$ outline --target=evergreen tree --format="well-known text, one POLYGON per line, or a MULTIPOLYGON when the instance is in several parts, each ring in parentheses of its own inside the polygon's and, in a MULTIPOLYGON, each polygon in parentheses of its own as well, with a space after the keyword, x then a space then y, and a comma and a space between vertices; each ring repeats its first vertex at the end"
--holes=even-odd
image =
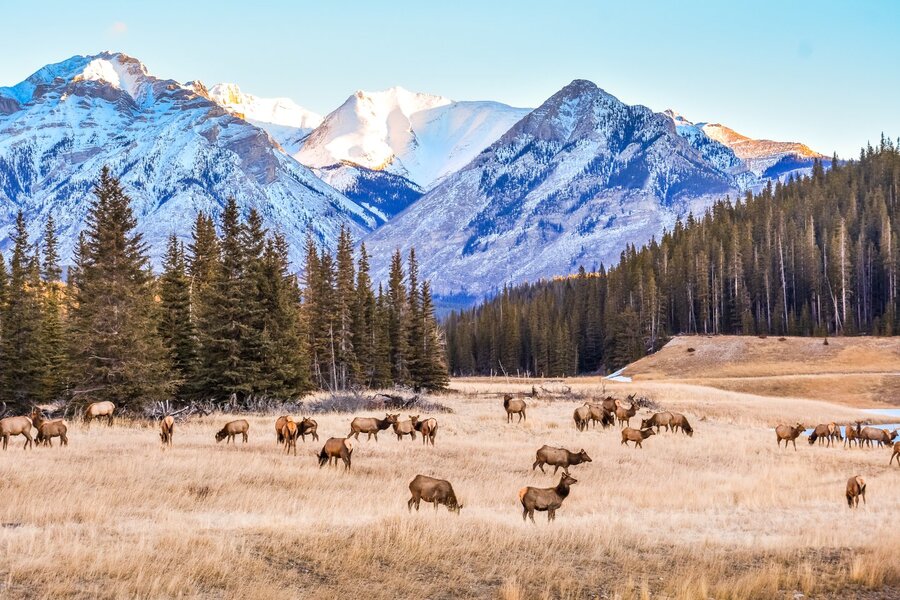
POLYGON ((433 301, 429 282, 422 283, 422 301, 420 310, 422 315, 423 329, 423 342, 422 351, 420 355, 422 364, 420 386, 430 390, 437 390, 446 388, 449 383, 449 376, 446 361, 446 352, 441 336, 441 332, 435 317, 433 301))
POLYGON ((334 308, 336 312, 334 317, 335 329, 335 342, 337 358, 336 386, 340 389, 346 389, 353 379, 359 372, 359 367, 353 343, 353 316, 356 303, 358 299, 354 285, 355 278, 352 239, 349 231, 342 226, 339 235, 336 258, 334 308))
POLYGON ((388 331, 389 337, 392 380, 398 384, 406 384, 409 380, 409 371, 408 360, 410 352, 408 342, 409 315, 406 289, 401 255, 399 250, 393 254, 389 274, 387 301, 388 331))
POLYGON ((64 395, 67 386, 68 360, 63 318, 63 307, 64 301, 55 222, 51 213, 47 219, 44 230, 41 272, 43 291, 43 301, 41 322, 42 376, 40 398, 41 402, 49 402, 64 395))
POLYGON ((197 341, 197 334, 191 316, 190 280, 187 275, 184 248, 173 233, 169 239, 159 286, 160 304, 160 315, 159 332, 168 351, 169 358, 177 376, 176 393, 180 398, 185 398, 200 390, 195 389, 199 364, 197 341))
POLYGON ((407 307, 407 366, 410 382, 415 390, 419 390, 422 386, 429 364, 425 349, 426 344, 425 337, 425 328, 421 306, 418 269, 418 264, 414 249, 410 249, 407 262, 408 278, 407 307))
POLYGON ((129 198, 105 166, 94 189, 95 197, 90 206, 84 243, 78 257, 77 286, 70 319, 70 355, 76 386, 75 393, 86 398, 112 401, 127 408, 136 409, 146 402, 168 398, 173 386, 170 376, 171 369, 158 329, 154 287, 144 243, 140 234, 133 231, 136 225, 129 198))
POLYGON ((361 244, 357 272, 356 295, 352 321, 353 339, 353 346, 357 361, 359 374, 358 379, 361 384, 368 386, 372 383, 374 376, 376 341, 375 323, 376 319, 376 301, 369 272, 369 259, 365 244, 361 244))
POLYGON ((393 381, 392 375, 390 310, 387 296, 383 292, 382 286, 379 285, 375 308, 375 314, 373 324, 373 360, 371 386, 376 389, 390 387, 393 381))

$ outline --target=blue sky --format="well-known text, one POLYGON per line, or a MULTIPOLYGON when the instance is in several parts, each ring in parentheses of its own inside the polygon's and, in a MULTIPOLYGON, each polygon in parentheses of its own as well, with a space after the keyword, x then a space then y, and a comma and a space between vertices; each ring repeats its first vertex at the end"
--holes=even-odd
POLYGON ((357 89, 376 90, 396 85, 459 99, 491 99, 519 106, 536 106, 572 79, 587 78, 626 102, 644 104, 658 111, 672 107, 694 121, 721 122, 750 136, 804 141, 820 151, 852 158, 866 141, 877 141, 881 133, 900 137, 900 2, 815 2, 520 2, 455 0, 451 2, 299 2, 102 1, 54 2, 3 4, 0 45, 0 85, 13 85, 46 63, 106 49, 123 51, 144 61, 154 74, 183 81, 198 79, 210 84, 228 80, 259 96, 288 96, 310 109, 326 114, 357 89))

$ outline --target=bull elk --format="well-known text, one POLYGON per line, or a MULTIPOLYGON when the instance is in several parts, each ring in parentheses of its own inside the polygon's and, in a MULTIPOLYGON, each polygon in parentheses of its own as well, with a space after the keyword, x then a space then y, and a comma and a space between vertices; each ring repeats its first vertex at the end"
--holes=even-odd
POLYGON ((415 423, 415 429, 421 434, 423 441, 423 445, 426 445, 429 441, 433 447, 434 445, 438 424, 437 419, 432 418, 428 418, 415 423))
POLYGON ((518 422, 520 422, 524 419, 527 420, 526 413, 527 404, 523 399, 514 397, 512 394, 504 394, 503 405, 507 415, 507 422, 511 423, 513 414, 518 414, 518 422))
POLYGON ((418 421, 418 416, 410 415, 408 421, 395 421, 393 424, 393 430, 397 437, 398 441, 402 441, 403 436, 408 435, 414 441, 416 437, 416 425, 418 421))
POLYGON ((796 452, 796 438, 803 432, 805 428, 801 423, 797 423, 795 426, 783 425, 778 425, 775 429, 776 437, 779 448, 782 440, 785 441, 785 448, 787 448, 787 444, 790 440, 793 444, 796 452))
POLYGON ((536 452, 536 459, 532 467, 532 471, 539 466, 544 473, 544 464, 554 466, 554 476, 560 467, 567 473, 570 466, 578 465, 585 462, 593 462, 584 449, 576 453, 563 448, 557 448, 544 445, 536 452))
POLYGON ((534 511, 547 511, 549 522, 555 519, 555 514, 569 494, 571 485, 578 482, 565 471, 561 477, 559 483, 554 488, 545 488, 525 487, 520 490, 518 495, 523 508, 523 521, 529 517, 534 524, 534 511))
POLYGON ((89 427, 93 420, 98 419, 107 418, 107 426, 112 426, 114 414, 116 408, 115 404, 109 401, 102 401, 89 404, 85 410, 84 417, 84 421, 89 427))
POLYGON ((634 443, 636 448, 642 448, 642 442, 649 437, 655 434, 654 430, 650 428, 638 430, 626 426, 622 431, 621 445, 622 444, 627 446, 629 441, 634 443))
POLYGON ((160 435, 161 443, 165 446, 172 446, 173 441, 175 418, 171 415, 166 415, 160 422, 160 435))
POLYGON ((450 512, 459 513, 463 505, 459 504, 451 484, 447 481, 418 474, 409 484, 409 489, 412 497, 408 500, 408 509, 410 513, 413 505, 419 510, 421 501, 432 503, 436 512, 439 505, 445 505, 450 512))
POLYGON ((217 443, 227 438, 226 444, 235 442, 235 435, 242 434, 242 443, 247 443, 248 441, 249 422, 243 419, 228 422, 220 431, 215 434, 215 438, 217 443))
POLYGON ((848 480, 846 488, 846 499, 850 508, 858 508, 860 496, 862 499, 864 504, 866 504, 865 496, 866 488, 866 483, 863 477, 859 476, 854 476, 848 480))
POLYGON ((23 450, 33 446, 33 439, 31 434, 31 430, 33 425, 31 419, 26 416, 20 416, 16 417, 7 417, 0 420, 0 436, 3 440, 3 450, 7 449, 9 439, 11 436, 20 435, 24 436, 26 439, 23 450))
POLYGON ((35 438, 36 445, 43 445, 52 446, 52 438, 56 437, 60 437, 60 445, 68 445, 67 434, 67 427, 65 423, 62 419, 49 420, 45 419, 42 412, 39 408, 35 407, 32 412, 31 417, 32 423, 38 432, 35 438))
POLYGON ((326 464, 333 462, 336 466, 339 457, 345 463, 345 470, 351 470, 351 461, 353 449, 353 440, 349 438, 329 438, 318 455, 318 463, 320 468, 326 464))
POLYGON ((385 430, 398 422, 400 414, 386 414, 384 419, 361 417, 354 418, 350 425, 351 430, 347 437, 353 437, 358 440, 360 433, 367 433, 367 441, 374 436, 376 443, 378 439, 377 435, 379 431, 385 430))

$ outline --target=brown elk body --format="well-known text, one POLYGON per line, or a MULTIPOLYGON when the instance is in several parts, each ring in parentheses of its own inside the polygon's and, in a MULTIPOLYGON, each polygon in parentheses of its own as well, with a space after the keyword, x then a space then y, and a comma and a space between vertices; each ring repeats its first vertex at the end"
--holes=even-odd
POLYGON ((599 422, 604 429, 615 424, 615 419, 614 412, 607 409, 601 404, 595 404, 587 403, 590 413, 590 417, 593 427, 599 422))
POLYGON ((403 436, 408 435, 414 441, 416 437, 416 425, 418 421, 418 416, 410 415, 408 421, 395 421, 393 424, 393 430, 397 437, 398 441, 402 440, 403 436))
POLYGON ((893 462, 896 457, 898 467, 900 467, 900 442, 895 442, 893 446, 893 452, 890 460, 888 461, 890 466, 893 462))
POLYGON ((0 421, 0 436, 3 440, 3 450, 7 449, 9 439, 11 436, 20 435, 24 436, 26 439, 23 450, 33 446, 33 439, 31 434, 31 430, 33 426, 32 420, 28 417, 24 416, 6 417, 0 421))
POLYGON ((805 429, 801 423, 797 423, 795 426, 783 425, 779 425, 775 428, 777 443, 779 447, 782 440, 785 442, 785 448, 787 448, 787 444, 790 440, 793 444, 796 452, 796 439, 805 429))
POLYGON ((504 394, 503 406, 507 414, 507 422, 511 424, 513 414, 518 414, 518 422, 522 422, 523 418, 527 420, 526 413, 527 404, 523 399, 517 398, 510 394, 504 394))
POLYGON ((379 431, 385 430, 397 422, 399 418, 400 414, 386 414, 384 419, 361 417, 354 418, 350 425, 351 430, 347 437, 353 437, 358 440, 360 432, 368 435, 367 440, 374 436, 377 443, 377 435, 379 431))
POLYGON ((438 424, 437 419, 432 418, 428 418, 415 423, 415 429, 422 435, 423 445, 427 444, 429 441, 433 447, 434 445, 438 424))
POLYGON ((107 418, 107 426, 112 426, 114 414, 116 408, 115 404, 109 401, 102 401, 89 404, 85 410, 84 417, 84 422, 89 426, 93 420, 98 419, 107 418))
POLYGON ((290 417, 287 415, 282 415, 277 418, 275 423, 276 441, 277 445, 282 445, 284 442, 284 438, 282 430, 287 421, 290 417))
POLYGON ((32 410, 31 418, 33 426, 38 430, 34 440, 37 445, 43 445, 52 446, 52 438, 59 437, 61 445, 67 445, 67 426, 62 419, 57 419, 51 420, 45 419, 41 410, 36 407, 32 410))
POLYGON ((173 416, 169 415, 160 420, 160 438, 163 445, 171 446, 173 442, 174 428, 175 420, 173 416))
POLYGON ((646 419, 642 419, 640 428, 645 429, 651 427, 655 427, 658 434, 662 427, 665 427, 666 431, 669 431, 672 424, 673 414, 670 412, 664 411, 666 412, 655 413, 646 419))
POLYGON ((560 467, 568 474, 568 467, 583 463, 584 462, 593 462, 584 449, 576 453, 563 448, 557 448, 544 445, 536 453, 536 458, 532 468, 533 470, 539 466, 544 473, 544 464, 554 466, 554 476, 560 467))
POLYGON ((809 444, 812 445, 818 440, 821 446, 824 442, 828 448, 833 444, 833 437, 835 425, 833 424, 818 424, 810 435, 808 439, 809 444))
POLYGON ((529 517, 534 524, 534 511, 547 511, 549 522, 555 519, 555 512, 561 507, 562 503, 570 493, 570 486, 578 482, 568 474, 564 472, 557 486, 550 488, 525 487, 520 490, 518 495, 523 508, 523 521, 529 517))
POLYGON ((409 484, 409 489, 412 497, 408 500, 408 510, 411 511, 413 504, 418 512, 422 500, 434 504, 435 512, 439 505, 445 505, 450 512, 454 512, 458 514, 463 506, 459 504, 451 484, 447 481, 418 474, 409 484))
POLYGON ((345 470, 351 469, 351 461, 353 449, 353 440, 349 438, 329 438, 326 442, 319 454, 318 461, 320 469, 324 464, 333 462, 336 465, 339 458, 345 463, 345 470))
POLYGON ((282 429, 282 436, 284 440, 284 453, 290 453, 293 449, 293 453, 296 457, 296 442, 299 435, 299 428, 297 423, 289 416, 282 429))
POLYGON ((860 497, 862 498, 864 505, 866 502, 865 498, 866 486, 866 481, 860 476, 854 476, 848 480, 846 488, 846 499, 850 508, 854 508, 858 507, 860 497))
POLYGON ((622 431, 622 435, 621 444, 627 445, 628 442, 634 442, 636 448, 642 448, 642 441, 655 434, 654 430, 650 428, 638 430, 626 426, 622 431))
POLYGON ((855 441, 860 446, 859 436, 861 429, 861 421, 857 421, 854 425, 849 424, 845 425, 844 442, 845 447, 847 446, 852 447, 855 441))
POLYGON ((591 410, 589 405, 587 403, 575 409, 573 416, 577 431, 585 431, 587 428, 591 418, 591 410))
POLYGON ((891 431, 886 430, 873 427, 863 427, 859 435, 858 442, 859 444, 865 443, 868 447, 872 447, 872 442, 876 442, 879 447, 885 445, 890 445, 897 434, 897 430, 891 431))
POLYGON ((679 413, 672 413, 672 417, 671 426, 673 431, 680 429, 682 432, 692 438, 693 432, 692 427, 685 416, 679 413))
POLYGON ((305 416, 298 425, 300 437, 305 442, 306 435, 310 435, 314 441, 318 441, 319 437, 317 433, 317 429, 318 425, 316 421, 305 416))
POLYGON ((243 419, 228 422, 220 431, 215 434, 215 438, 217 443, 227 438, 226 444, 235 442, 235 436, 241 433, 243 443, 247 443, 248 441, 249 422, 243 419))
POLYGON ((621 406, 617 407, 615 414, 619 425, 630 426, 630 419, 635 416, 638 410, 637 404, 633 399, 631 405, 627 408, 621 406))

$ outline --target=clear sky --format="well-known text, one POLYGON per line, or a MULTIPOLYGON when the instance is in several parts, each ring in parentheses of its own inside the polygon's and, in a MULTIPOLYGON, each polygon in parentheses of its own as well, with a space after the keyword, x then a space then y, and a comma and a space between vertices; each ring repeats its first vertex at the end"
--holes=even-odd
POLYGON ((900 1, 853 1, 655 2, 623 1, 549 2, 472 0, 432 1, 241 1, 47 1, 3 3, 0 9, 0 85, 14 85, 42 66, 78 54, 92 54, 105 49, 122 51, 141 59, 155 75, 180 81, 233 82, 259 96, 288 96, 311 110, 326 114, 357 89, 377 90, 396 85, 458 99, 491 99, 518 106, 536 106, 574 78, 589 79, 629 104, 642 103, 658 111, 671 107, 694 121, 720 122, 753 137, 804 141, 819 151, 853 158, 867 141, 876 142, 881 133, 900 137, 900 1))

